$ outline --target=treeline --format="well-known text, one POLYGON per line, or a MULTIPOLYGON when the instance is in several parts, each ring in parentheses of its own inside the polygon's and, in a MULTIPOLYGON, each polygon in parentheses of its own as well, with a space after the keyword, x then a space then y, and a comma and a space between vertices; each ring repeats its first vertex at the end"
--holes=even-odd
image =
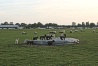
POLYGON ((51 28, 49 27, 56 28, 63 28, 68 27, 66 28, 75 27, 86 27, 90 28, 94 27, 98 27, 98 24, 96 24, 92 22, 91 23, 87 22, 82 22, 82 24, 78 23, 77 25, 59 25, 55 23, 46 23, 45 25, 40 22, 31 24, 21 23, 19 23, 13 24, 13 22, 7 23, 9 22, 3 22, 5 23, 1 23, 1 25, 18 25, 19 27, 23 27, 28 29, 31 28, 51 28))
POLYGON ((19 27, 23 27, 28 29, 31 28, 40 28, 38 27, 43 28, 56 27, 57 27, 59 26, 55 23, 47 23, 44 25, 40 22, 31 24, 21 23, 19 23, 13 24, 13 22, 7 23, 9 22, 3 22, 5 23, 1 23, 1 25, 18 25, 19 27))
POLYGON ((80 27, 86 27, 90 28, 94 27, 98 27, 98 21, 97 24, 93 23, 94 22, 88 23, 90 22, 82 22, 82 24, 79 23, 75 26, 80 27))

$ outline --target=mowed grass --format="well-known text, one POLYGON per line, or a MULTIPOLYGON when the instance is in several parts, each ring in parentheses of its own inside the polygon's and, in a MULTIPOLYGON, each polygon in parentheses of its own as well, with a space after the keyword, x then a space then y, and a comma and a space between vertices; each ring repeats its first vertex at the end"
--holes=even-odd
MULTIPOLYGON (((94 29, 85 29, 84 28, 85 32, 80 32, 80 30, 76 33, 77 32, 71 33, 73 34, 69 33, 69 30, 71 29, 65 29, 65 31, 67 35, 67 37, 71 37, 76 38, 80 40, 80 44, 69 45, 61 46, 45 46, 31 45, 33 46, 28 45, 24 45, 23 42, 26 39, 32 39, 34 35, 34 31, 37 31, 38 32, 38 36, 48 33, 50 32, 48 31, 53 31, 53 29, 50 30, 48 29, 32 29, 24 30, 26 29, 22 30, 16 30, 12 29, 14 30, 0 30, 0 66, 97 66, 98 64, 98 32, 97 34, 98 30, 97 28, 95 33, 92 33, 92 30, 94 29), (20 39, 19 43, 20 43, 19 45, 15 45, 15 39, 18 38, 20 39), (27 35, 21 35, 22 31, 28 32, 27 33, 27 35)), ((58 38, 59 34, 60 36, 59 31, 62 29, 54 29, 56 31, 57 31, 56 37, 57 36, 58 38)))

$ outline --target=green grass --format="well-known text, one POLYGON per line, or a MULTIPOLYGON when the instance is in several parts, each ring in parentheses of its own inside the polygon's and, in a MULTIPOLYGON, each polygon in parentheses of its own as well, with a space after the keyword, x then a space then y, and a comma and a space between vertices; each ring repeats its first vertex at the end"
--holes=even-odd
MULTIPOLYGON (((71 29, 65 29, 67 36, 67 37, 71 37, 75 38, 80 39, 80 44, 71 45, 59 46, 40 46, 36 45, 32 46, 28 45, 23 45, 23 41, 26 39, 32 39, 34 35, 34 31, 37 31, 39 36, 49 32, 50 31, 52 30, 46 29, 47 30, 39 29, 31 29, 29 30, 0 30, 0 66, 97 66, 98 64, 98 33, 92 33, 92 30, 94 29, 85 29, 84 28, 85 32, 80 32, 80 31, 77 33, 71 33, 73 34, 69 33, 69 30, 71 29), (15 43, 14 43, 16 38, 20 38, 20 42, 19 42, 20 44, 19 45, 15 45, 15 43), (27 35, 21 35, 22 31, 28 32, 27 33, 27 35)), ((57 36, 61 35, 59 33, 60 29, 56 29, 54 30, 58 32, 57 33, 56 36, 57 36)), ((95 30, 98 31, 98 29, 95 30)))

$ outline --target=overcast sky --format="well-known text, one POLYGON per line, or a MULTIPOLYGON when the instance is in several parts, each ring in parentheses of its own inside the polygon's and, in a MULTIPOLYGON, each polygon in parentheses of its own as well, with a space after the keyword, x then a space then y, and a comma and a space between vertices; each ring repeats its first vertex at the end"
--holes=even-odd
POLYGON ((26 24, 32 23, 30 24, 40 22, 44 24, 49 23, 56 23, 62 25, 71 25, 73 21, 74 22, 78 23, 87 22, 87 21, 97 23, 98 21, 98 0, 0 0, 0 23, 2 23, 6 21, 9 22, 14 22, 14 24, 18 22, 19 23, 28 23, 26 24))

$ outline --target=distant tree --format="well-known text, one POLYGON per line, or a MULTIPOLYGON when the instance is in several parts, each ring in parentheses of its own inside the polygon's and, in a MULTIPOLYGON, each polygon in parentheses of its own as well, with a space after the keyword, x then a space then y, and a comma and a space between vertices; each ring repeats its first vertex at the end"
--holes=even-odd
POLYGON ((57 27, 58 25, 55 23, 52 24, 53 27, 57 27))
POLYGON ((10 22, 10 25, 14 25, 13 22, 10 22))
POLYGON ((46 22, 45 27, 49 28, 49 24, 47 23, 46 22))
POLYGON ((37 25, 37 27, 42 27, 44 25, 40 22, 38 22, 37 25))
POLYGON ((95 27, 95 23, 91 22, 93 23, 90 23, 90 28, 95 27))
POLYGON ((52 23, 49 23, 49 26, 52 27, 52 23))
POLYGON ((89 27, 89 22, 90 21, 86 22, 86 27, 89 27))
POLYGON ((21 23, 21 27, 22 27, 26 28, 27 24, 23 23, 21 23))
POLYGON ((77 26, 80 27, 82 26, 79 22, 77 26))
POLYGON ((33 24, 32 25, 33 28, 37 28, 37 24, 35 23, 33 24))
POLYGON ((18 23, 14 24, 20 26, 22 26, 18 23))
POLYGON ((4 22, 4 25, 8 25, 8 22, 4 22))
POLYGON ((26 27, 26 29, 30 29, 32 26, 32 24, 28 24, 26 27))
POLYGON ((1 23, 1 25, 4 25, 4 23, 1 23))
POLYGON ((31 28, 35 28, 33 23, 32 25, 31 23, 31 28))
POLYGON ((59 26, 55 23, 46 23, 44 26, 48 28, 51 27, 56 28, 54 27, 58 27, 59 26))
POLYGON ((82 23, 82 27, 85 27, 85 23, 83 21, 82 23))

